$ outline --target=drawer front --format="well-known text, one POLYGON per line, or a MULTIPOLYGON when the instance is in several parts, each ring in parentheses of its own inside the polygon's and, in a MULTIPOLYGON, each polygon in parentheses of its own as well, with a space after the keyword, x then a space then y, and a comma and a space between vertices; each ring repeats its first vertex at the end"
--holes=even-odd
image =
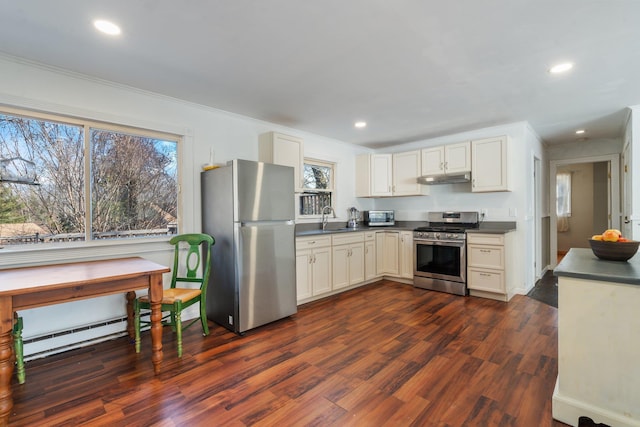
POLYGON ((481 290, 490 292, 505 293, 504 272, 502 271, 487 271, 487 270, 468 268, 468 280, 467 285, 469 289, 481 290))
POLYGON ((477 267, 493 269, 504 269, 504 248, 501 246, 489 246, 469 244, 467 246, 467 251, 468 267, 477 267))
POLYGON ((504 234, 487 234, 467 233, 467 243, 474 244, 482 244, 497 245, 504 246, 504 234))
POLYGON ((331 236, 333 245, 339 245, 346 244, 359 243, 364 241, 364 232, 348 232, 346 233, 336 234, 331 236))
POLYGON ((364 232, 364 237, 365 241, 370 241, 375 240, 375 232, 364 232))
POLYGON ((331 236, 314 236, 312 237, 302 237, 296 238, 296 249, 303 249, 319 247, 326 247, 331 246, 331 236))

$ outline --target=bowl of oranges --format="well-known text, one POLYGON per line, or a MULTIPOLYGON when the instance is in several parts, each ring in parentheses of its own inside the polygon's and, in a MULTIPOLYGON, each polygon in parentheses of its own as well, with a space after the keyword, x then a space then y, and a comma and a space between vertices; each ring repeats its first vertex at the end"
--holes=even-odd
POLYGON ((590 245, 593 252, 599 259, 614 261, 627 261, 635 255, 638 250, 640 242, 627 239, 628 238, 623 237, 620 231, 615 229, 608 229, 601 234, 592 236, 589 240, 590 245))

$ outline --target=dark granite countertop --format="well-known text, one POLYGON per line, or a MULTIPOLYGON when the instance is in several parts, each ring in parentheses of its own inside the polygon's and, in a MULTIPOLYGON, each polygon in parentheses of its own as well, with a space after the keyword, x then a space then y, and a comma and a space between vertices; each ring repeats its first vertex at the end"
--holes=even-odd
MULTIPOLYGON (((353 232, 366 231, 382 231, 386 230, 393 231, 412 231, 416 228, 430 224, 424 221, 396 221, 395 225, 391 226, 378 226, 370 227, 360 223, 357 228, 347 228, 346 223, 338 222, 328 222, 326 230, 322 230, 319 223, 308 223, 296 224, 296 229, 295 233, 296 237, 353 232)), ((469 233, 502 234, 516 230, 516 222, 482 222, 478 229, 466 230, 469 233)))
POLYGON ((516 222, 499 222, 481 222, 478 229, 473 229, 467 230, 467 233, 472 233, 495 234, 504 234, 516 230, 516 222))
POLYGON ((629 284, 640 285, 640 252, 626 262, 601 260, 594 255, 591 249, 579 248, 572 248, 554 270, 554 275, 592 280, 604 281, 629 284))
POLYGON ((327 225, 327 229, 323 231, 319 223, 297 224, 296 225, 295 233, 296 237, 301 237, 328 234, 371 231, 412 231, 417 227, 426 225, 426 222, 414 221, 396 221, 395 225, 391 226, 376 226, 370 227, 360 223, 357 228, 347 228, 345 223, 337 222, 329 222, 327 225))

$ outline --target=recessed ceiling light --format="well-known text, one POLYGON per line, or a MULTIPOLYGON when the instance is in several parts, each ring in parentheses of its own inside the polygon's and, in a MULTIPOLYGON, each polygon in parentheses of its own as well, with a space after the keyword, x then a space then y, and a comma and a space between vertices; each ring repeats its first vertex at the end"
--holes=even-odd
POLYGON ((111 35, 117 35, 121 34, 121 30, 119 26, 109 21, 105 20, 94 20, 94 27, 100 31, 106 34, 111 35))
POLYGON ((363 128, 367 126, 367 123, 364 121, 357 121, 359 122, 355 122, 354 126, 357 128, 363 128))
POLYGON ((567 63, 563 63, 557 64, 552 67, 548 70, 549 72, 554 74, 566 72, 572 69, 573 67, 573 63, 569 62, 565 62, 567 63))
POLYGON ((583 129, 579 129, 581 130, 576 130, 575 133, 578 134, 584 134, 585 132, 585 130, 583 129))

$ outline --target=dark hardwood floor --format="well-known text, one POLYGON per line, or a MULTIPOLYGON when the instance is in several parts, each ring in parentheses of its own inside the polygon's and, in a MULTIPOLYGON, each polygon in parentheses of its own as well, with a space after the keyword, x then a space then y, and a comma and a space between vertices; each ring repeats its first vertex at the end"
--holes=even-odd
POLYGON ((132 345, 124 338, 34 361, 26 364, 27 381, 23 386, 13 382, 15 408, 10 419, 11 425, 198 426, 300 425, 323 426, 565 426, 551 418, 551 399, 557 373, 557 309, 525 296, 516 296, 508 303, 423 290, 390 281, 383 281, 300 307, 297 315, 251 331, 241 338, 212 323, 211 335, 203 338, 197 325, 185 332, 183 359, 176 358, 174 337, 167 327, 164 332, 164 358, 162 374, 154 376, 150 359, 150 336, 143 335, 143 352, 137 356, 132 345))

